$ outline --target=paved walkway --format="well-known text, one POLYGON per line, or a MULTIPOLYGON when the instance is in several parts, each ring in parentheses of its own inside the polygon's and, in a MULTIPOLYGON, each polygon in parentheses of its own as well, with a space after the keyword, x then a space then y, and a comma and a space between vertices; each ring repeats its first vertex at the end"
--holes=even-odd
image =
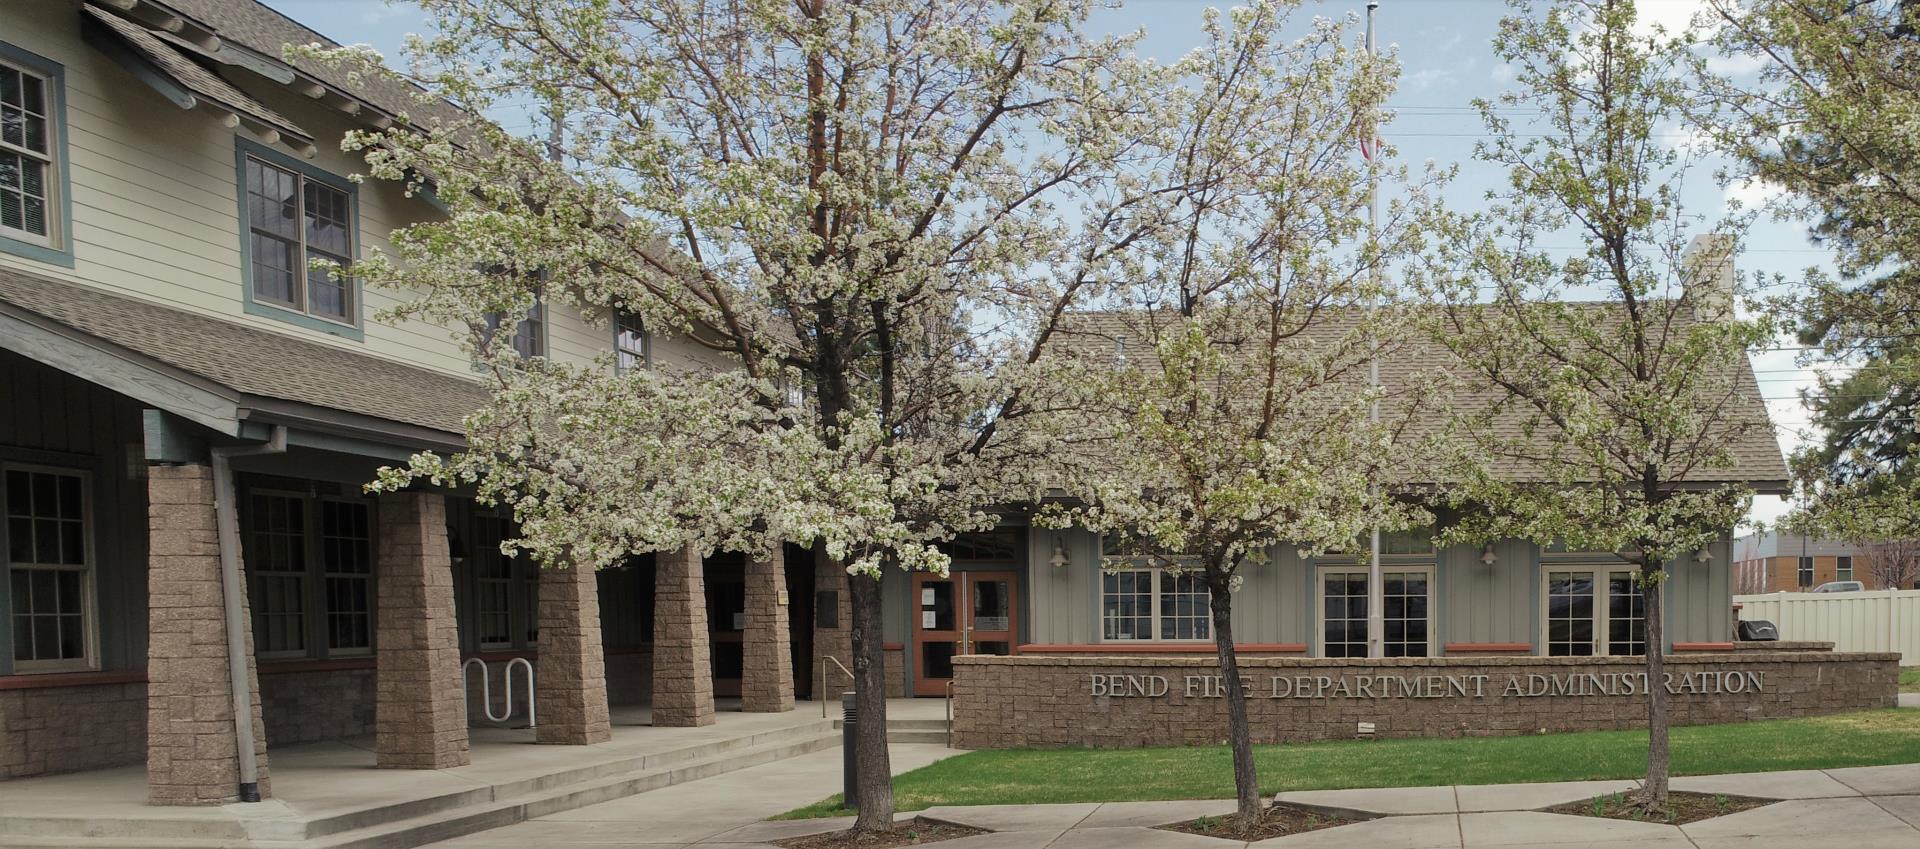
MULTIPOLYGON (((1920 847, 1920 764, 1891 766, 1679 778, 1674 789, 1781 799, 1775 804, 1681 827, 1541 813, 1535 809, 1635 788, 1636 781, 1617 781, 1303 792, 1282 794, 1280 799, 1380 817, 1353 825, 1264 841, 1256 845, 1284 849, 1499 849, 1601 847, 1635 849, 1909 849, 1920 847)), ((570 848, 767 847, 765 841, 845 827, 847 820, 763 821, 765 817, 821 799, 839 788, 840 751, 830 750, 543 818, 438 844, 438 849, 570 848)), ((933 808, 921 815, 991 829, 997 833, 941 843, 942 849, 1223 849, 1233 842, 1153 829, 1154 825, 1231 811, 1228 801, 1200 801, 933 808)), ((893 767, 902 772, 957 753, 937 745, 893 745, 893 767)))

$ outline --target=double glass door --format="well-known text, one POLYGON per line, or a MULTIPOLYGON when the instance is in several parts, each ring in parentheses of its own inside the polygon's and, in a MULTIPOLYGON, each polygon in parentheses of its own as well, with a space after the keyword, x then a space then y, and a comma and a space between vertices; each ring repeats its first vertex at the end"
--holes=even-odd
MULTIPOLYGON (((1424 657, 1432 654, 1431 601, 1431 572, 1425 567, 1389 567, 1382 572, 1382 655, 1386 657, 1424 657)), ((1368 657, 1368 570, 1364 567, 1337 567, 1321 569, 1319 588, 1321 657, 1368 657)))
POLYGON ((913 624, 914 694, 920 696, 944 696, 947 682, 952 679, 952 658, 963 654, 1011 655, 1016 641, 1016 581, 1014 572, 986 572, 954 571, 945 577, 915 572, 912 586, 915 620, 913 624))
POLYGON ((1545 645, 1549 656, 1643 655, 1646 650, 1645 612, 1644 598, 1632 570, 1596 570, 1549 570, 1545 577, 1545 645))

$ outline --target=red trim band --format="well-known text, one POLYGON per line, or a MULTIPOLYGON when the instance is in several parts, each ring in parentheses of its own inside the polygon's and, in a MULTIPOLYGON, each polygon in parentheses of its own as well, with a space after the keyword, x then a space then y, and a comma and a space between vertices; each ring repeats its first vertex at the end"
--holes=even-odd
POLYGON ((371 656, 335 659, 296 659, 273 661, 263 661, 258 664, 258 672, 262 675, 304 672, 367 669, 376 668, 375 658, 371 656))
POLYGON ((1448 655, 1462 653, 1524 653, 1532 651, 1532 646, 1528 643, 1445 643, 1444 650, 1448 655))
MULTIPOLYGON (((1106 644, 1027 644, 1016 647, 1017 653, 1045 655, 1054 654, 1104 654, 1127 655, 1152 654, 1212 654, 1215 649, 1211 644, 1198 643, 1192 644, 1147 643, 1137 644, 1106 644)), ((1246 653, 1292 653, 1303 654, 1308 650, 1305 644, 1282 643, 1278 644, 1235 644, 1236 651, 1246 653)))
POLYGON ((1675 651, 1730 651, 1734 647, 1732 642, 1676 642, 1672 645, 1675 651))
POLYGON ((35 689, 111 685, 148 682, 145 670, 128 671, 21 674, 0 677, 0 690, 35 689))
POLYGON ((901 642, 883 642, 883 651, 901 651, 905 650, 905 644, 901 642))

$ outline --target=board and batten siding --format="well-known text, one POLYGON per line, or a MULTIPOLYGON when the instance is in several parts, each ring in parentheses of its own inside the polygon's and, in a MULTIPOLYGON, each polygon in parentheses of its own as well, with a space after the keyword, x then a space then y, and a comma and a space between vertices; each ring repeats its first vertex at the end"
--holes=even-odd
MULTIPOLYGON (((1543 572, 1555 569, 1623 568, 1618 560, 1596 554, 1543 554, 1537 545, 1513 538, 1493 544, 1494 563, 1482 562, 1483 547, 1453 546, 1429 555, 1387 555, 1382 569, 1433 564, 1433 600, 1429 610, 1435 653, 1444 654, 1446 644, 1524 644, 1537 653, 1541 638, 1540 612, 1543 572)), ((1037 644, 1077 645, 1103 642, 1099 618, 1100 568, 1098 536, 1081 529, 1058 531, 1034 529, 1028 543, 1032 641, 1037 644), (1062 569, 1048 565, 1056 539, 1063 541, 1071 563, 1062 569)), ((1318 598, 1316 576, 1323 565, 1365 569, 1364 561, 1342 558, 1301 559, 1291 547, 1281 546, 1266 563, 1244 567, 1245 583, 1234 596, 1234 637, 1242 644, 1305 644, 1317 656, 1318 598)), ((1669 640, 1674 643, 1718 643, 1730 640, 1729 538, 1724 537, 1712 547, 1710 561, 1691 559, 1672 567, 1667 604, 1669 640)))
MULTIPOLYGON (((67 468, 86 472, 89 487, 95 616, 90 639, 97 639, 97 662, 103 672, 144 668, 147 650, 147 518, 141 405, 122 396, 6 350, 0 352, 0 417, 0 462, 67 468)), ((6 671, 9 655, 0 658, 0 675, 6 671)))
MULTIPOLYGON (((75 259, 72 269, 0 252, 2 265, 435 370, 468 375, 473 367, 448 328, 422 321, 376 322, 374 315, 407 299, 408 293, 368 288, 361 293, 362 342, 245 312, 236 162, 236 139, 253 136, 221 126, 213 111, 180 109, 80 39, 80 4, 75 0, 16 0, 0 8, 0 40, 64 65, 71 222, 67 235, 75 259)), ((340 150, 339 141, 354 125, 344 116, 291 91, 235 73, 232 82, 315 135, 317 152, 307 165, 344 177, 365 171, 363 160, 340 150)), ((406 197, 398 184, 368 179, 355 189, 361 256, 391 250, 386 236, 397 228, 439 213, 425 200, 406 197)), ((546 322, 550 357, 582 363, 612 351, 614 333, 602 314, 590 320, 571 306, 554 305, 546 322)), ((723 364, 726 359, 677 338, 654 339, 655 363, 723 364)))
POLYGON ((1538 591, 1534 588, 1540 579, 1538 548, 1527 541, 1508 539, 1490 546, 1496 558, 1490 566, 1482 560, 1485 549, 1468 546, 1453 546, 1442 550, 1438 557, 1437 579, 1441 593, 1436 609, 1443 643, 1504 644, 1524 643, 1539 648, 1538 591))

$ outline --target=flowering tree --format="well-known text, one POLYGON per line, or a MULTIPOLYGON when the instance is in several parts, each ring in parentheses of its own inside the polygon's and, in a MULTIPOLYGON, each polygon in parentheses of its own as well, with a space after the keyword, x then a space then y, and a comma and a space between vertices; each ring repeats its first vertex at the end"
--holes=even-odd
POLYGON ((1662 592, 1670 565, 1708 548, 1742 520, 1751 496, 1733 472, 1733 447, 1750 438, 1773 439, 1743 353, 1771 335, 1765 322, 1737 319, 1730 262, 1737 225, 1722 225, 1706 251, 1684 260, 1683 247, 1698 216, 1681 207, 1678 190, 1697 153, 1661 139, 1681 121, 1694 61, 1684 37, 1637 34, 1632 0, 1556 0, 1539 11, 1519 3, 1494 40, 1495 53, 1514 67, 1517 90, 1480 105, 1489 134, 1476 156, 1508 170, 1509 186, 1490 194, 1486 212, 1458 218, 1455 237, 1436 241, 1422 281, 1446 306, 1429 314, 1431 329, 1492 402, 1468 414, 1462 431, 1474 436, 1483 461, 1454 493, 1464 516, 1445 536, 1465 541, 1507 536, 1564 541, 1570 549, 1612 552, 1634 568, 1646 629, 1614 650, 1645 649, 1650 746, 1643 802, 1652 810, 1667 805, 1669 762, 1662 592), (1537 123, 1518 128, 1507 114, 1522 107, 1541 112, 1537 123), (1557 258, 1543 244, 1583 243, 1571 257, 1557 258))
POLYGON ((1797 328, 1802 342, 1839 368, 1821 375, 1818 386, 1804 397, 1823 436, 1795 456, 1796 477, 1809 499, 1792 521, 1804 533, 1863 541, 1920 536, 1920 425, 1920 186, 1920 136, 1913 117, 1920 112, 1920 2, 1906 0, 1713 0, 1709 20, 1718 25, 1715 39, 1721 51, 1759 61, 1757 80, 1747 86, 1709 79, 1719 109, 1708 124, 1719 144, 1743 165, 1743 176, 1784 189, 1777 212, 1815 219, 1814 234, 1836 254, 1838 278, 1811 268, 1791 313, 1804 317, 1797 328))
POLYGON ((1117 538, 1126 561, 1200 578, 1209 596, 1210 624, 1187 636, 1213 637, 1226 702, 1241 828, 1258 824, 1262 808, 1233 636, 1231 592, 1281 544, 1314 552, 1348 547, 1373 524, 1405 525, 1422 511, 1390 498, 1405 471, 1395 437, 1408 420, 1403 407, 1385 423, 1369 422, 1369 407, 1381 397, 1368 386, 1367 362, 1384 330, 1364 313, 1378 289, 1368 283, 1382 264, 1407 250, 1413 238, 1405 203, 1395 203, 1382 239, 1369 238, 1366 222, 1369 169, 1356 153, 1357 122, 1388 94, 1397 71, 1391 60, 1370 59, 1354 43, 1353 21, 1317 20, 1296 41, 1282 38, 1298 2, 1263 0, 1223 15, 1207 11, 1204 44, 1170 68, 1177 82, 1162 89, 1172 113, 1187 117, 1152 136, 1149 170, 1172 189, 1162 194, 1162 223, 1138 240, 1139 266, 1110 294, 1105 311, 1079 315, 1062 330, 1074 340, 1055 357, 1081 374, 1067 384, 1085 389, 1072 414, 1093 430, 1082 444, 1093 452, 1067 476, 1074 507, 1056 505, 1042 522, 1079 525, 1117 538))
POLYGON ((945 570, 938 542, 995 524, 994 506, 1035 498, 1057 435, 1038 420, 1033 388, 1050 383, 1042 356, 1063 313, 1101 289, 1152 198, 1118 168, 1165 117, 1134 96, 1149 69, 1128 59, 1128 41, 1082 38, 1087 0, 803 0, 783 3, 719 0, 421 0, 439 35, 412 45, 424 90, 480 113, 504 103, 532 103, 556 125, 552 140, 536 144, 485 121, 357 135, 373 175, 434 190, 446 217, 395 233, 396 256, 374 256, 355 268, 365 279, 418 293, 393 315, 463 326, 494 399, 468 420, 469 450, 383 472, 383 487, 424 479, 476 486, 482 498, 513 505, 523 546, 547 563, 600 568, 632 553, 679 549, 765 551, 785 541, 808 543, 850 572, 861 830, 891 829, 878 576, 887 568, 945 570), (628 369, 519 357, 505 341, 538 297, 602 317, 617 308, 711 353, 714 369, 628 369))

